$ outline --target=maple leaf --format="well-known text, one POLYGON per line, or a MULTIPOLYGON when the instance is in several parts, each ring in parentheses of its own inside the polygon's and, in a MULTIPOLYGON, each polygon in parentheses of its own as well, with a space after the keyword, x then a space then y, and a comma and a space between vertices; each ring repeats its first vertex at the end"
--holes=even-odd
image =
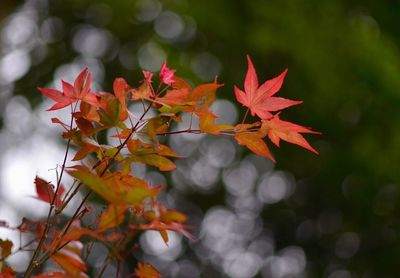
POLYGON ((160 216, 160 220, 165 223, 168 224, 175 222, 182 223, 186 222, 187 220, 187 216, 182 213, 175 210, 168 209, 164 211, 161 211, 160 216))
POLYGON ((94 106, 89 104, 85 102, 81 102, 80 104, 80 108, 79 115, 87 120, 95 122, 99 122, 100 121, 100 117, 97 111, 97 106, 94 106))
POLYGON ((258 78, 254 66, 249 56, 247 54, 248 66, 248 70, 245 79, 244 88, 245 92, 244 92, 235 86, 234 89, 237 100, 243 105, 249 108, 253 116, 256 115, 262 119, 267 119, 272 117, 271 112, 278 111, 294 105, 302 103, 302 101, 296 101, 274 96, 280 89, 287 72, 287 69, 278 76, 265 82, 259 87, 258 78))
POLYGON ((0 259, 3 260, 8 257, 11 253, 11 251, 13 244, 10 240, 4 240, 0 239, 0 259))
POLYGON ((232 130, 234 127, 230 125, 222 124, 215 124, 214 122, 217 117, 213 112, 206 109, 200 109, 195 111, 195 113, 199 118, 199 127, 202 132, 204 132, 215 135, 219 135, 221 131, 226 130, 232 130))
POLYGON ((171 114, 165 115, 167 114, 161 114, 157 116, 147 120, 147 124, 137 132, 134 135, 135 138, 137 138, 143 142, 148 144, 157 145, 158 143, 157 134, 161 133, 166 132, 168 131, 171 120, 171 114))
POLYGON ((126 111, 126 105, 127 107, 126 100, 126 96, 128 93, 130 89, 130 87, 126 81, 122 78, 117 78, 114 80, 113 87, 114 93, 116 97, 120 102, 122 105, 122 106, 126 111))
POLYGON ((187 229, 192 227, 184 223, 187 221, 187 216, 175 210, 166 209, 159 203, 155 200, 152 201, 153 210, 148 210, 143 213, 144 219, 147 223, 137 224, 130 224, 129 227, 135 230, 151 230, 158 231, 163 240, 166 245, 168 245, 169 238, 167 230, 179 233, 193 241, 196 241, 196 239, 187 229))
POLYGON ((96 146, 91 144, 87 144, 87 143, 80 148, 73 158, 72 161, 77 161, 81 160, 91 153, 98 151, 100 148, 101 150, 100 146, 96 146))
POLYGON ((128 140, 127 145, 128 149, 132 155, 128 155, 126 161, 131 162, 137 162, 146 164, 157 167, 162 171, 170 171, 175 170, 176 166, 173 161, 165 157, 172 157, 179 158, 184 157, 179 155, 174 152, 168 147, 164 145, 143 144, 138 140, 128 140), (144 147, 140 147, 141 144, 144 147))
POLYGON ((125 206, 117 206, 110 204, 107 209, 103 212, 99 218, 99 224, 97 228, 97 232, 102 232, 114 227, 115 227, 122 223, 125 219, 124 213, 128 208, 125 206))
POLYGON ((212 103, 214 101, 216 92, 219 87, 223 86, 223 84, 214 83, 210 83, 204 84, 198 86, 193 89, 184 81, 179 78, 176 78, 176 83, 173 84, 174 90, 168 90, 165 96, 157 98, 156 102, 169 107, 185 106, 184 112, 193 112, 196 110, 203 108, 208 108, 212 103))
POLYGON ((171 171, 176 169, 176 166, 172 161, 165 157, 157 154, 143 154, 143 155, 136 153, 135 155, 129 156, 128 161, 142 163, 157 167, 159 170, 164 171, 171 171))
MULTIPOLYGON (((13 269, 5 265, 0 268, 0 278, 15 278, 17 277, 14 270, 13 269)), ((0 260, 0 267, 2 263, 0 260)))
POLYGON ((156 98, 156 102, 170 107, 175 106, 182 106, 186 104, 187 102, 187 97, 190 93, 191 92, 187 89, 176 89, 172 90, 168 90, 165 96, 156 98))
POLYGON ((270 159, 274 162, 276 161, 270 152, 268 147, 263 139, 266 135, 263 130, 254 131, 250 131, 251 128, 258 127, 260 124, 257 122, 253 124, 240 124, 236 126, 236 130, 235 139, 239 144, 247 147, 253 152, 261 156, 266 157, 270 159))
POLYGON ((160 144, 154 148, 158 155, 173 157, 178 158, 183 158, 186 156, 179 155, 172 151, 168 146, 160 144))
POLYGON ((106 200, 115 205, 140 205, 145 198, 149 197, 153 197, 157 195, 161 189, 161 186, 155 187, 151 187, 143 180, 130 175, 122 175, 118 173, 114 173, 103 177, 100 177, 90 171, 85 166, 77 165, 69 168, 74 169, 67 171, 69 174, 80 181, 106 200))
POLYGON ((149 71, 143 70, 142 72, 145 78, 145 83, 146 81, 149 85, 150 84, 152 83, 153 73, 149 71))
MULTIPOLYGON (((36 191, 40 200, 45 201, 43 202, 51 203, 54 197, 55 193, 54 189, 54 185, 36 176, 34 183, 35 183, 36 187, 36 191)), ((60 183, 60 187, 57 193, 57 195, 54 201, 54 204, 58 209, 62 204, 61 196, 65 190, 63 186, 60 183)))
POLYGON ((174 78, 175 70, 173 70, 167 67, 166 60, 162 65, 160 69, 159 77, 162 82, 167 85, 172 85, 173 82, 174 84, 174 78))
POLYGON ((143 74, 145 78, 143 82, 139 87, 138 89, 133 89, 132 91, 132 95, 131 99, 133 100, 144 99, 151 101, 152 101, 152 97, 154 97, 154 95, 151 84, 152 82, 153 73, 143 70, 143 74))
POLYGON ((79 100, 80 100, 97 107, 98 105, 97 99, 96 95, 92 92, 90 92, 91 74, 86 67, 78 76, 75 80, 73 85, 62 80, 62 92, 58 90, 49 88, 38 88, 39 91, 44 95, 50 98, 56 102, 48 111, 60 109, 65 107, 79 100))
POLYGON ((193 241, 196 241, 196 238, 191 234, 187 231, 187 227, 191 227, 184 224, 177 222, 163 223, 157 219, 147 224, 142 224, 138 227, 134 226, 135 225, 130 225, 131 228, 138 228, 142 230, 154 230, 158 231, 161 235, 165 243, 168 245, 168 240, 169 242, 167 230, 179 233, 180 234, 193 241))
MULTIPOLYGON (((100 109, 98 110, 100 118, 100 124, 103 125, 103 128, 108 127, 117 126, 123 128, 124 126, 123 121, 127 119, 128 115, 126 108, 118 97, 114 95, 107 92, 99 92, 98 98, 99 104, 100 109)), ((121 85, 121 83, 117 85, 121 85)))
POLYGON ((71 241, 62 249, 56 253, 51 256, 52 260, 56 262, 70 277, 89 277, 83 272, 87 272, 87 266, 83 261, 80 256, 81 251, 83 247, 82 243, 78 241, 71 241))
POLYGON ((317 154, 318 153, 306 140, 300 133, 322 134, 319 132, 313 131, 308 128, 286 121, 281 121, 278 114, 272 118, 268 120, 262 121, 262 125, 261 129, 267 132, 267 134, 270 139, 275 145, 279 147, 281 139, 290 143, 296 144, 317 154))
POLYGON ((69 229, 69 231, 60 239, 62 240, 58 240, 57 236, 59 236, 59 234, 55 234, 58 235, 54 237, 54 241, 52 242, 53 246, 53 248, 59 243, 63 244, 66 243, 79 240, 81 237, 86 236, 105 242, 107 240, 102 236, 99 233, 103 231, 96 231, 86 228, 81 227, 77 225, 76 225, 69 229))
POLYGON ((8 240, 4 240, 0 239, 0 278, 12 278, 17 277, 15 274, 14 270, 7 265, 5 261, 6 258, 11 255, 11 253, 13 245, 12 241, 8 240))
POLYGON ((161 275, 154 267, 147 263, 145 263, 139 262, 135 270, 135 276, 139 278, 160 278, 161 276, 161 275))
POLYGON ((75 113, 74 118, 75 116, 75 121, 79 129, 85 136, 89 136, 96 132, 98 130, 93 126, 92 122, 82 117, 77 113, 75 113))

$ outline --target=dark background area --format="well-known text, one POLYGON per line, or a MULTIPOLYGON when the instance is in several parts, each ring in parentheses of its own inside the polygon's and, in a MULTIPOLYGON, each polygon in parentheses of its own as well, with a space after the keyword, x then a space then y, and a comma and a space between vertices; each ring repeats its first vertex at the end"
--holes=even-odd
MULTIPOLYGON (((234 101, 233 84, 242 88, 247 65, 245 55, 251 56, 262 82, 290 68, 280 95, 289 99, 303 100, 304 104, 288 109, 281 118, 322 131, 322 136, 307 136, 308 141, 321 153, 317 156, 293 145, 283 143, 279 150, 271 145, 277 164, 256 158, 238 146, 229 149, 233 156, 229 163, 219 162, 215 167, 202 161, 202 157, 210 157, 205 148, 221 138, 206 138, 208 143, 189 151, 192 157, 181 161, 178 165, 192 174, 187 177, 181 171, 167 176, 166 202, 187 212, 199 229, 200 242, 192 244, 183 239, 178 254, 158 257, 156 251, 138 256, 152 262, 168 277, 329 277, 397 277, 400 270, 398 259, 400 255, 399 229, 400 133, 400 1, 302 1, 298 0, 250 1, 184 1, 72 1, 0 1, 1 40, 0 54, 0 149, 4 152, 10 142, 7 136, 26 137, 30 135, 14 130, 7 113, 10 103, 26 102, 33 111, 43 100, 36 86, 53 86, 62 77, 74 76, 83 66, 88 65, 95 75, 94 89, 111 90, 113 80, 121 75, 134 85, 141 79, 141 68, 157 71, 164 60, 181 75, 195 84, 212 80, 216 74, 225 85, 218 93, 219 99, 234 101), (242 176, 241 190, 230 181, 242 176), (203 181, 200 176, 214 175, 215 179, 203 181), (283 193, 277 189, 283 183, 283 193)), ((194 142, 184 138, 171 142, 171 146, 187 146, 194 142)), ((7 194, 0 188, 0 197, 6 200, 7 194)), ((238 112, 244 113, 244 108, 236 104, 238 112)), ((6 170, 3 162, 1 176, 6 170)))

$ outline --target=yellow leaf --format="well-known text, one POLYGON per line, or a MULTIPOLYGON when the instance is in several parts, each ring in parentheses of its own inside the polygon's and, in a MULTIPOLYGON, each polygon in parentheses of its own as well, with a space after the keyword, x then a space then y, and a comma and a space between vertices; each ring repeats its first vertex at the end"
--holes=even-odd
POLYGON ((138 162, 146 164, 157 167, 162 171, 170 171, 175 170, 176 166, 172 161, 167 158, 164 157, 157 154, 149 154, 145 155, 134 155, 129 158, 130 160, 134 162, 138 162))
POLYGON ((140 205, 145 198, 157 195, 161 188, 159 187, 150 187, 145 181, 127 174, 123 175, 116 173, 110 174, 103 177, 99 177, 91 172, 84 166, 76 165, 78 166, 70 167, 74 170, 68 170, 67 172, 109 202, 116 205, 140 205))

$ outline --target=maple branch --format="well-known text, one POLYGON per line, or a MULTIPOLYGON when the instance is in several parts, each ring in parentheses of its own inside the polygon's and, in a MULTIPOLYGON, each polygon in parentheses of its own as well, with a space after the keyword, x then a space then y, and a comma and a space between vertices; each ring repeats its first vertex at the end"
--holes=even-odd
MULTIPOLYGON (((64 235, 65 236, 73 222, 74 222, 76 218, 80 212, 81 208, 82 208, 86 201, 89 197, 91 195, 92 191, 89 191, 82 200, 80 204, 77 209, 76 209, 74 214, 70 219, 63 231, 60 237, 59 236, 59 240, 60 242, 64 235)), ((58 247, 59 243, 57 243, 55 250, 58 247)))
MULTIPOLYGON (((60 250, 59 245, 61 243, 61 239, 65 236, 73 222, 79 214, 81 209, 85 203, 88 198, 89 198, 93 191, 90 190, 84 197, 75 211, 73 215, 69 220, 59 238, 59 242, 55 246, 54 251, 48 252, 41 258, 37 264, 34 264, 32 260, 27 271, 26 272, 25 277, 30 277, 34 269, 35 269, 42 264, 53 255, 60 250)), ((127 137, 123 142, 123 143, 118 146, 117 150, 113 156, 109 159, 108 163, 99 176, 102 177, 112 164, 116 157, 127 143, 133 134, 137 129, 140 123, 149 111, 153 104, 153 102, 151 102, 141 116, 127 137)), ((74 192, 78 190, 82 184, 81 181, 74 192)), ((163 90, 157 94, 156 97, 163 92, 163 90)), ((92 168, 96 168, 96 167, 101 164, 97 164, 92 168)), ((74 194, 70 195, 74 197, 74 194)), ((69 202, 71 198, 70 197, 69 202)))
MULTIPOLYGON (((118 146, 117 150, 114 155, 110 158, 109 162, 102 172, 99 176, 102 177, 111 165, 115 158, 120 152, 122 149, 127 143, 133 134, 137 129, 140 123, 149 111, 153 104, 153 102, 151 102, 136 123, 127 137, 123 142, 123 143, 118 146)), ((67 224, 60 237, 60 240, 67 233, 74 220, 82 207, 93 191, 89 191, 82 200, 80 204, 72 217, 67 224)), ((55 248, 56 250, 53 254, 58 251, 58 243, 55 248)), ((157 94, 156 97, 163 92, 163 90, 157 94)), ((79 187, 83 184, 79 182, 78 187, 79 187)), ((51 255, 47 256, 51 258, 51 255)), ((48 259, 47 257, 46 260, 48 259)))
POLYGON ((188 129, 184 129, 186 130, 171 131, 169 132, 157 133, 157 135, 161 136, 177 134, 187 133, 200 134, 204 133, 203 131, 196 129, 197 130, 188 129))
MULTIPOLYGON (((172 135, 177 134, 188 133, 199 134, 206 133, 198 129, 184 129, 186 130, 168 131, 170 132, 157 133, 158 136, 172 135)), ((221 130, 219 134, 223 135, 232 136, 237 135, 235 134, 250 133, 257 132, 261 130, 261 128, 251 128, 244 131, 226 130, 221 130)))
POLYGON ((77 181, 78 180, 74 180, 71 186, 66 193, 63 200, 60 208, 56 208, 56 214, 60 214, 69 203, 71 200, 77 193, 79 189, 80 183, 74 188, 75 184, 77 181), (71 192, 72 190, 72 194, 71 192))
POLYGON ((102 265, 101 269, 96 277, 97 278, 101 278, 104 273, 104 271, 105 271, 107 267, 110 262, 111 258, 112 257, 108 255, 104 260, 102 265))
POLYGON ((31 276, 34 269, 38 267, 44 263, 52 256, 68 244, 70 242, 67 242, 60 246, 61 240, 65 235, 72 224, 80 212, 81 209, 85 202, 92 192, 93 191, 89 191, 83 199, 72 217, 67 224, 63 231, 61 237, 60 235, 58 239, 59 241, 55 246, 54 250, 50 250, 46 252, 40 260, 35 264, 34 263, 34 268, 29 272, 29 276, 27 276, 27 272, 24 277, 30 277, 31 276))
POLYGON ((93 241, 89 243, 88 243, 86 247, 86 252, 84 257, 83 258, 84 261, 86 261, 90 255, 93 249, 94 244, 95 242, 93 241))
MULTIPOLYGON (((31 259, 27 269, 24 277, 29 277, 31 276, 36 264, 35 263, 36 258, 38 257, 40 253, 47 236, 49 230, 51 225, 50 220, 51 220, 51 216, 55 206, 55 201, 57 197, 59 190, 66 163, 70 147, 71 139, 68 139, 65 153, 63 161, 61 168, 60 176, 58 178, 55 192, 53 198, 48 198, 51 200, 49 209, 47 217, 45 224, 45 228, 37 246, 31 259)), ((77 105, 76 103, 74 109, 71 103, 71 117, 70 124, 69 128, 72 129, 73 121, 73 114, 75 111, 77 105)))
MULTIPOLYGON (((157 133, 158 136, 172 135, 186 133, 199 134, 206 133, 198 129, 184 129, 186 130, 168 131, 170 132, 157 133)), ((261 128, 251 128, 249 129, 244 131, 226 130, 221 130, 220 133, 222 135, 233 136, 237 134, 246 133, 250 133, 257 132, 261 130, 261 128)))

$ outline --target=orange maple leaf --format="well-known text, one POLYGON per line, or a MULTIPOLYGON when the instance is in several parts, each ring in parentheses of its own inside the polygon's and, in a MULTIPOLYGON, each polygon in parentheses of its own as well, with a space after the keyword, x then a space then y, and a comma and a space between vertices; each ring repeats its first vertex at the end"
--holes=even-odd
POLYGON ((161 275, 154 267, 147 263, 145 263, 139 262, 135 270, 135 276, 139 278, 157 278, 161 277, 161 275))
POLYGON ((253 124, 238 124, 235 129, 236 129, 235 140, 241 145, 245 146, 258 155, 269 158, 274 162, 276 162, 263 138, 266 136, 265 131, 260 129, 256 131, 249 131, 253 128, 258 128, 261 123, 257 122, 253 124))

